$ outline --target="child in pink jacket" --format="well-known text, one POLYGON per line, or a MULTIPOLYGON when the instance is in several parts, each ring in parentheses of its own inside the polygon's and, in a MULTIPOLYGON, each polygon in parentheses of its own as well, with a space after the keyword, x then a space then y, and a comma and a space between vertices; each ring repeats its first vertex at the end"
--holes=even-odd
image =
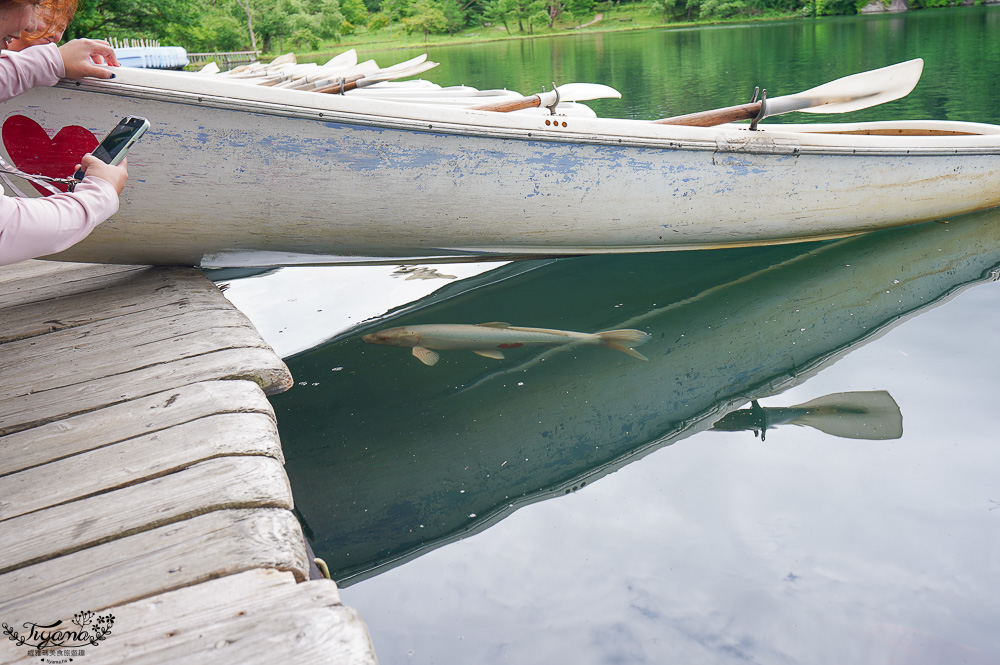
MULTIPOLYGON (((17 198, 0 195, 0 266, 61 251, 82 240, 99 224, 118 211, 118 198, 128 177, 125 161, 116 166, 110 166, 88 154, 81 159, 85 176, 74 192, 34 198, 17 198)), ((61 77, 78 78, 85 76, 110 79, 114 74, 94 62, 100 55, 110 64, 118 66, 113 49, 104 42, 92 40, 74 40, 61 47, 50 44, 33 46, 20 52, 4 51, 0 54, 0 101, 5 101, 35 86, 54 85, 61 77)), ((5 46, 22 32, 30 32, 36 29, 39 5, 31 0, 0 0, 0 30, 5 46)))

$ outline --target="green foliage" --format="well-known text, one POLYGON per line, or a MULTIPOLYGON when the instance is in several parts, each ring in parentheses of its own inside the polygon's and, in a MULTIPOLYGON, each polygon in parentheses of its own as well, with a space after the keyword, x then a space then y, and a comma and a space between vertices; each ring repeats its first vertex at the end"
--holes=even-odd
POLYGON ((545 0, 499 0, 496 10, 505 16, 504 22, 506 26, 508 20, 512 22, 516 19, 518 26, 518 32, 525 33, 525 23, 533 34, 533 25, 537 22, 544 23, 548 22, 548 14, 545 0), (542 20, 542 15, 544 13, 544 20, 542 20))
POLYGON ((447 32, 448 26, 448 20, 440 5, 432 0, 416 0, 409 8, 410 15, 403 18, 402 23, 407 33, 421 32, 426 36, 432 33, 437 34, 447 32))
POLYGON ((250 45, 249 36, 245 25, 229 11, 219 7, 213 7, 195 23, 172 24, 159 38, 163 44, 182 45, 192 52, 221 51, 235 51, 248 49, 250 45))
POLYGON ((700 18, 728 18, 741 13, 748 13, 748 3, 744 0, 702 0, 700 8, 700 18))
POLYGON ((578 24, 582 23, 584 18, 591 16, 594 12, 594 8, 595 4, 594 0, 568 0, 566 7, 566 11, 575 18, 578 24))
POLYGON ((371 14, 366 26, 369 32, 375 32, 389 26, 390 22, 387 14, 378 11, 377 13, 371 14))
POLYGON ((649 13, 659 15, 661 20, 665 23, 669 17, 673 16, 678 0, 651 0, 649 13))
POLYGON ((509 33, 509 27, 507 21, 508 16, 510 13, 509 7, 510 3, 509 0, 490 0, 484 5, 483 18, 483 23, 500 23, 504 26, 504 30, 509 33))
POLYGON ((365 23, 368 19, 369 11, 363 0, 341 0, 340 5, 340 9, 344 16, 345 20, 350 22, 356 25, 365 23))
MULTIPOLYGON (((76 17, 67 32, 67 38, 86 37, 152 38, 196 51, 260 49, 270 52, 289 49, 314 50, 360 30, 375 34, 388 28, 388 33, 374 40, 407 40, 405 35, 393 35, 393 28, 400 24, 406 34, 425 36, 457 33, 470 26, 501 26, 509 34, 535 34, 537 28, 547 25, 548 31, 560 31, 587 21, 597 12, 605 14, 604 26, 618 23, 609 13, 634 26, 697 20, 722 20, 751 16, 822 15, 853 15, 870 0, 82 0, 76 17)), ((949 5, 953 0, 909 0, 913 9, 949 5)))
POLYGON ((284 39, 292 34, 294 28, 299 27, 293 18, 296 12, 294 0, 255 0, 253 23, 254 32, 265 50, 269 51, 275 50, 284 39))
POLYGON ((195 0, 82 0, 79 5, 75 16, 65 34, 67 40, 81 37, 98 38, 110 37, 127 38, 159 38, 167 33, 175 25, 193 25, 205 11, 203 5, 195 0))
POLYGON ((467 19, 467 14, 458 0, 438 0, 438 5, 446 18, 446 29, 449 34, 455 34, 465 27, 467 19))
MULTIPOLYGON (((817 15, 852 15, 858 13, 857 0, 815 0, 817 15)), ((862 7, 870 0, 866 0, 862 7)))

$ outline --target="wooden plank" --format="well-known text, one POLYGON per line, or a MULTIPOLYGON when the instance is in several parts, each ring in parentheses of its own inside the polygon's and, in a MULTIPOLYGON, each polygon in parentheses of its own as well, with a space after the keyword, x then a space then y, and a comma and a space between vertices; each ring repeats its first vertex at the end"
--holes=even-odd
POLYGON ((57 275, 64 276, 59 282, 73 282, 95 276, 110 274, 117 272, 146 269, 146 266, 79 263, 38 260, 28 260, 19 263, 0 266, 0 293, 6 292, 5 288, 18 282, 25 281, 32 283, 50 279, 57 275))
POLYGON ((0 436, 20 431, 79 414, 197 382, 215 379, 247 379, 257 383, 268 396, 291 388, 292 379, 285 364, 268 348, 238 348, 218 351, 143 368, 113 376, 47 390, 41 394, 25 394, 0 400, 0 436))
POLYGON ((4 326, 0 333, 0 343, 12 341, 63 329, 81 326, 100 320, 112 319, 169 306, 180 312, 193 308, 215 306, 224 308, 232 306, 213 283, 200 272, 159 268, 123 274, 119 273, 120 279, 113 287, 105 287, 5 308, 3 312, 4 326))
POLYGON ((181 470, 198 462, 228 455, 266 455, 284 463, 276 426, 273 419, 264 414, 219 414, 15 473, 0 478, 0 522, 46 508, 143 482, 181 470))
POLYGON ((0 268, 0 309, 16 305, 62 297, 74 293, 90 291, 119 283, 133 274, 148 270, 147 266, 130 266, 66 263, 43 261, 27 261, 0 268))
MULTIPOLYGON (((181 634, 168 635, 165 639, 146 644, 146 649, 136 648, 136 642, 131 642, 126 652, 112 651, 104 662, 109 664, 160 665, 164 663, 184 663, 188 665, 216 665, 221 662, 245 665, 271 665, 290 655, 289 661, 301 665, 375 665, 377 661, 366 625, 355 609, 337 604, 321 605, 308 597, 304 589, 297 594, 260 613, 235 618, 224 616, 200 630, 189 630, 181 634)), ((297 585, 301 587, 333 583, 318 580, 297 585)))
POLYGON ((45 335, 44 340, 34 337, 0 345, 0 400, 32 392, 37 392, 121 373, 148 366, 228 348, 260 347, 270 349, 242 313, 232 309, 214 309, 207 311, 190 311, 178 314, 175 308, 168 307, 138 315, 129 321, 111 320, 98 322, 84 327, 58 331, 45 335))
POLYGON ((0 522, 0 574, 80 550, 215 510, 238 508, 265 507, 292 508, 291 492, 282 465, 268 456, 237 456, 211 459, 194 465, 187 469, 148 481, 0 522))
MULTIPOLYGON (((340 604, 335 584, 327 579, 294 584, 291 574, 264 570, 257 570, 229 576, 109 609, 115 618, 111 634, 96 647, 88 647, 84 659, 87 663, 106 665, 122 663, 145 665, 176 663, 213 665, 220 662, 249 665, 291 662, 302 664, 374 665, 377 661, 365 624, 355 611, 340 604)), ((23 648, 9 651, 12 664, 26 665, 33 662, 23 648)), ((78 610, 67 610, 66 619, 78 610)))
POLYGON ((296 580, 302 581, 308 578, 308 563, 300 526, 292 513, 281 509, 246 509, 217 511, 110 542, 0 575, 0 588, 7 590, 0 599, 0 617, 26 617, 46 624, 62 618, 68 610, 75 612, 83 608, 94 612, 220 577, 258 568, 270 568, 293 573, 296 580))
POLYGON ((273 409, 259 386, 249 380, 199 382, 88 412, 27 430, 0 437, 0 476, 61 459, 216 414, 229 413, 259 413, 274 418, 273 409))

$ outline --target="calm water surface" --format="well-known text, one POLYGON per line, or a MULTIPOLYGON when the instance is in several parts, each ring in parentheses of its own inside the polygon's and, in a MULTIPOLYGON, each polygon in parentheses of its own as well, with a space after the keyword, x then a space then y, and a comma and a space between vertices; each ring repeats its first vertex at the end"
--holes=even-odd
MULTIPOLYGON (((1000 447, 996 446, 1000 311, 1000 210, 833 242, 721 251, 434 267, 443 277, 388 267, 288 269, 233 282, 228 293, 287 360, 298 385, 273 399, 297 503, 314 545, 369 625, 381 663, 1000 663, 1000 564, 1000 447), (503 361, 447 350, 432 368, 419 363, 407 349, 365 345, 360 335, 393 325, 490 322, 583 331, 638 327, 652 336, 640 349, 647 363, 607 348, 511 349, 503 361)), ((784 95, 851 73, 915 57, 927 62, 921 86, 905 100, 850 116, 859 119, 914 117, 1000 122, 1000 6, 746 26, 594 35, 436 50, 434 82, 536 91, 553 80, 603 82, 621 89, 625 100, 594 103, 600 114, 650 118, 743 102, 755 84, 784 95)), ((374 54, 384 65, 412 54, 374 54)))

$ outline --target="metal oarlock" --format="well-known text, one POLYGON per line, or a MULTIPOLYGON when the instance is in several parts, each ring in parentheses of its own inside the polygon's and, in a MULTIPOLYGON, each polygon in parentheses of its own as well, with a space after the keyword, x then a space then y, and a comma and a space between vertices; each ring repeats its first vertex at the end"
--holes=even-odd
POLYGON ((556 115, 556 108, 559 103, 560 99, 558 88, 553 80, 552 84, 555 95, 555 101, 550 105, 546 107, 550 110, 551 115, 556 115))
MULTIPOLYGON (((760 121, 767 116, 766 110, 767 106, 767 96, 766 89, 762 89, 760 103, 761 105, 760 110, 757 115, 752 121, 750 126, 750 130, 755 131, 759 122, 760 121)), ((756 99, 756 90, 755 92, 755 101, 756 99)))

